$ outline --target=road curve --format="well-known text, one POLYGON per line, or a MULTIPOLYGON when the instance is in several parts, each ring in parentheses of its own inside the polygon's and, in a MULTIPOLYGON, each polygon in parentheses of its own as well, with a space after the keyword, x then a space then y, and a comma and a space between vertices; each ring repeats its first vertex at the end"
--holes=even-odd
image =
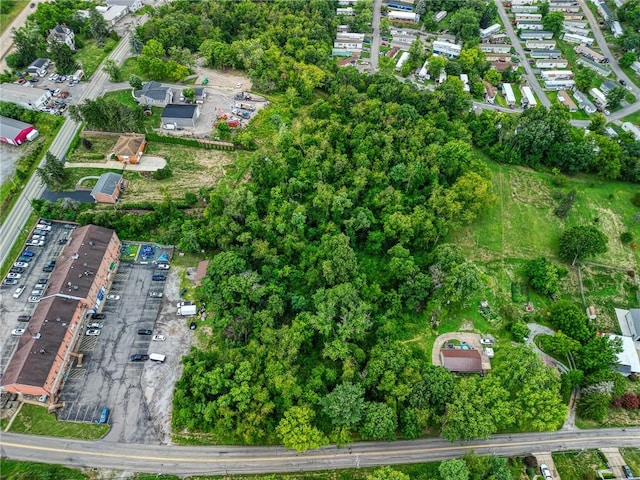
POLYGON ((0 439, 0 451, 4 457, 12 459, 64 464, 68 466, 146 472, 188 475, 258 473, 305 471, 438 461, 459 457, 472 450, 482 455, 514 456, 531 453, 611 446, 638 446, 640 442, 640 428, 611 429, 498 435, 488 440, 451 443, 439 438, 423 439, 411 441, 357 443, 347 447, 339 448, 331 446, 302 454, 298 454, 280 447, 189 447, 161 445, 139 445, 99 441, 95 442, 7 433, 3 433, 0 439))

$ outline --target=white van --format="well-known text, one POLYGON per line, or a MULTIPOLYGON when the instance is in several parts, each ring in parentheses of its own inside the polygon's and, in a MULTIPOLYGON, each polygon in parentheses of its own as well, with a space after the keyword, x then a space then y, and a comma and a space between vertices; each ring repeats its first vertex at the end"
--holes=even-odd
POLYGON ((149 355, 149 360, 161 363, 165 362, 166 356, 162 354, 153 353, 149 355))

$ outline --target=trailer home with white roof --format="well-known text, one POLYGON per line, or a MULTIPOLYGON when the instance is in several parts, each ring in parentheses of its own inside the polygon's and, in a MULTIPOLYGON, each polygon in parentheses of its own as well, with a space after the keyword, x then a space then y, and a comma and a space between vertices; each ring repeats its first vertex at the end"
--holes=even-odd
POLYGON ((502 88, 502 92, 507 104, 511 107, 515 106, 516 100, 511 84, 507 83, 503 83, 502 88))

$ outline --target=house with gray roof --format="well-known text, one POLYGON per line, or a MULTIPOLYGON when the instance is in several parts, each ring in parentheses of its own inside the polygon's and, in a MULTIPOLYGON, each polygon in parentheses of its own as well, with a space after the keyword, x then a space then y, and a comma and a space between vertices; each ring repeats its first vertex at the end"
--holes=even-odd
POLYGON ((628 336, 637 341, 640 341, 640 308, 633 308, 628 310, 616 308, 615 311, 623 336, 628 336))
POLYGON ((171 104, 164 107, 161 117, 161 123, 164 125, 172 125, 175 127, 194 127, 197 119, 200 114, 199 105, 195 104, 171 104))
POLYGON ((164 86, 158 82, 151 81, 146 83, 145 83, 141 89, 134 92, 134 96, 138 102, 142 105, 165 106, 169 104, 173 101, 173 92, 172 88, 168 86, 164 86))
POLYGON ((128 11, 133 13, 139 10, 143 7, 142 0, 107 0, 106 4, 109 6, 123 6, 127 7, 128 11))
POLYGON ((111 172, 108 172, 101 175, 98 181, 92 190, 91 195, 94 199, 96 203, 103 203, 114 204, 119 201, 119 195, 123 187, 123 176, 119 174, 111 172))

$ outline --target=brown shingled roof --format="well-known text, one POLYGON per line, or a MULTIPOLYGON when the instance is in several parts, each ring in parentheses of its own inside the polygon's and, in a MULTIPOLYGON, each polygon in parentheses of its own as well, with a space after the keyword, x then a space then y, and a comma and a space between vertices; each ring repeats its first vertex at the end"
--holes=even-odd
POLYGON ((115 155, 124 156, 132 156, 136 155, 145 140, 145 135, 128 135, 126 136, 120 136, 113 150, 115 155))
POLYGON ((480 353, 476 350, 446 349, 441 351, 441 354, 444 368, 445 368, 453 372, 475 372, 479 373, 483 371, 482 366, 482 361, 480 353))

